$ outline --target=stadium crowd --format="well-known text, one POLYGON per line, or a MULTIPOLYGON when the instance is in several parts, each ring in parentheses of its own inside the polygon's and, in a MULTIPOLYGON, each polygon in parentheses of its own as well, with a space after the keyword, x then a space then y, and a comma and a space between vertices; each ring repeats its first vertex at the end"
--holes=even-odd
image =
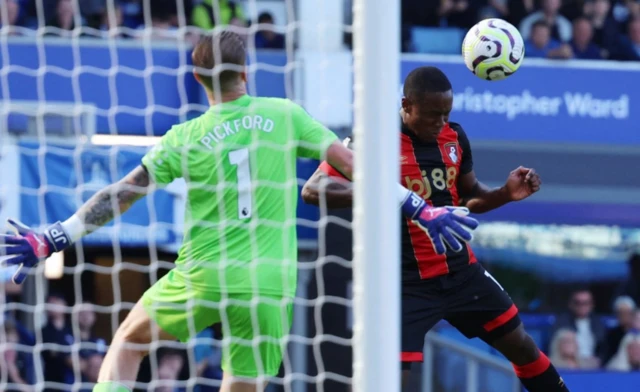
POLYGON ((416 27, 435 27, 460 29, 465 32, 478 21, 490 17, 503 18, 519 28, 525 40, 525 53, 528 58, 532 57, 558 59, 606 59, 628 61, 640 61, 640 2, 635 0, 472 0, 403 0, 403 23, 404 39, 403 46, 406 51, 415 51, 415 42, 412 42, 410 31, 416 27))
POLYGON ((144 6, 151 3, 139 0, 80 0, 76 2, 71 0, 0 0, 0 9, 6 8, 7 12, 1 12, 0 26, 8 26, 12 35, 35 35, 39 28, 48 36, 67 36, 75 34, 86 37, 149 38, 156 40, 173 40, 183 38, 189 42, 196 42, 201 30, 207 31, 218 25, 226 26, 249 27, 253 22, 263 26, 252 35, 255 47, 259 49, 285 49, 285 36, 269 26, 275 25, 274 16, 267 12, 261 13, 254 22, 246 17, 242 7, 232 1, 220 0, 217 5, 211 0, 153 0, 152 6, 144 6), (179 27, 196 27, 180 31, 179 27))
MULTIPOLYGON (((0 298, 0 326, 0 383, 10 383, 17 386, 2 391, 31 391, 37 382, 48 382, 44 391, 70 391, 72 383, 77 385, 75 391, 90 392, 95 382, 109 342, 95 333, 97 317, 95 306, 90 302, 72 303, 60 293, 53 291, 46 297, 44 325, 36 331, 22 323, 27 312, 20 306, 23 287, 11 283, 9 274, 3 272, 1 284, 4 293, 0 298), (35 360, 39 354, 41 361, 35 360)), ((178 380, 185 380, 195 374, 209 380, 222 380, 222 371, 220 366, 221 352, 210 340, 214 337, 213 328, 207 328, 199 334, 190 345, 191 351, 164 347, 159 347, 152 359, 143 363, 138 382, 151 382, 153 373, 159 386, 147 390, 158 392, 181 392, 187 389, 173 384, 178 380), (189 369, 189 358, 193 359, 194 369, 189 369)), ((206 385, 196 385, 194 392, 217 392, 218 388, 206 385)))
MULTIPOLYGON (((416 51, 416 42, 412 40, 410 30, 416 27, 434 27, 458 29, 465 31, 481 19, 492 17, 503 18, 519 28, 525 40, 526 57, 561 59, 606 59, 626 61, 640 61, 640 2, 635 0, 409 0, 402 0, 403 48, 406 52, 416 51)), ((79 34, 85 36, 105 37, 114 34, 123 38, 148 37, 149 32, 154 39, 175 39, 183 35, 188 41, 197 39, 196 30, 177 31, 180 27, 191 26, 208 31, 216 25, 248 27, 253 23, 272 26, 276 22, 270 13, 264 12, 254 21, 248 20, 240 3, 227 0, 220 0, 217 6, 210 0, 154 0, 151 8, 140 0, 78 0, 78 10, 73 0, 1 0, 7 12, 2 12, 2 25, 11 26, 11 34, 22 35, 34 34, 38 27, 51 27, 45 31, 47 35, 67 35, 77 26, 84 27, 79 34)), ((257 49, 285 49, 285 36, 270 28, 261 28, 255 33, 254 44, 257 49)))

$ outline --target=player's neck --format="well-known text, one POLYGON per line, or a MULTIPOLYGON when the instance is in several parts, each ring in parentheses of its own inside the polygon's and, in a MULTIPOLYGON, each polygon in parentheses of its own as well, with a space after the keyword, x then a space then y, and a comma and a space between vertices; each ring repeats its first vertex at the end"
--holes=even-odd
POLYGON ((218 95, 210 91, 207 91, 207 96, 210 107, 219 104, 236 100, 241 97, 247 94, 246 89, 243 84, 232 90, 222 93, 218 95))
POLYGON ((437 139, 430 135, 422 135, 421 133, 417 132, 411 128, 403 122, 403 126, 410 134, 421 142, 426 143, 431 143, 436 141, 437 139))

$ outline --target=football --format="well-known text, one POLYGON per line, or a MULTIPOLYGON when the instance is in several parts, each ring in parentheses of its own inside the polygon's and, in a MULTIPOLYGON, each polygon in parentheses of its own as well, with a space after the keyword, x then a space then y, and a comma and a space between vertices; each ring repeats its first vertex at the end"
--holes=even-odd
POLYGON ((500 19, 493 18, 481 21, 471 28, 465 36, 462 46, 462 52, 465 64, 477 77, 491 81, 495 81, 504 79, 516 72, 523 62, 524 56, 524 43, 521 34, 512 24, 500 19))

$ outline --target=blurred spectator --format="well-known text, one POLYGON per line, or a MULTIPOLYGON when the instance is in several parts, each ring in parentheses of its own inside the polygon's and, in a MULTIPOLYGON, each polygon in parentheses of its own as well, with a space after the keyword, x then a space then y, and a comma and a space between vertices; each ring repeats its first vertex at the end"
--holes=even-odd
POLYGON ((206 30, 212 29, 217 25, 228 25, 232 24, 246 26, 246 21, 241 7, 234 2, 229 0, 222 0, 216 1, 217 5, 211 0, 203 0, 201 3, 193 8, 192 17, 192 24, 206 30))
POLYGON ((640 340, 634 340, 627 346, 627 350, 628 360, 630 370, 635 371, 640 371, 640 340))
POLYGON ((525 40, 525 52, 527 57, 532 58, 544 58, 567 59, 572 57, 573 53, 570 46, 561 43, 551 38, 549 26, 546 22, 539 20, 533 25, 530 37, 525 40))
POLYGON ((96 29, 99 29, 102 21, 102 17, 105 12, 106 7, 106 3, 112 0, 78 0, 81 15, 82 15, 85 21, 86 26, 96 29))
MULTIPOLYGON (((103 31, 110 31, 118 28, 124 26, 124 19, 123 8, 117 5, 113 10, 113 12, 109 12, 109 8, 105 8, 105 9, 101 16, 100 22, 99 29, 103 31)), ((123 33, 117 34, 113 33, 114 35, 123 37, 127 35, 123 33)))
POLYGON ((607 365, 607 370, 624 371, 640 371, 640 312, 636 312, 633 328, 630 331, 623 339, 620 345, 619 349, 615 355, 607 365))
POLYGON ((508 1, 504 0, 488 0, 487 3, 488 7, 492 9, 495 17, 499 18, 506 19, 509 13, 508 1))
MULTIPOLYGON (((621 287, 616 296, 628 296, 632 298, 636 304, 640 304, 640 253, 636 253, 631 255, 628 261, 628 279, 621 287)), ((640 23, 636 23, 637 34, 640 35, 640 23)))
POLYGON ((583 15, 583 11, 585 3, 591 0, 561 0, 561 6, 559 12, 564 16, 570 21, 573 22, 577 18, 583 15))
POLYGON ((506 20, 515 26, 518 26, 524 18, 535 10, 535 4, 534 0, 488 0, 488 4, 497 11, 497 17, 499 17, 506 20))
POLYGON ((616 299, 613 306, 618 323, 616 326, 609 329, 606 334, 605 343, 602 355, 602 363, 607 363, 619 349, 620 344, 625 335, 630 331, 633 325, 634 317, 634 313, 636 309, 636 304, 629 296, 623 296, 616 299))
MULTIPOLYGON (((637 18, 630 21, 628 25, 628 32, 626 37, 622 37, 619 49, 614 58, 619 60, 634 61, 640 61, 640 18, 637 18)), ((635 260, 630 263, 633 263, 631 276, 625 288, 637 302, 640 297, 640 255, 634 255, 635 260)))
POLYGON ((637 57, 640 57, 640 15, 634 19, 629 23, 628 28, 628 37, 635 51, 637 57))
POLYGON ((545 21, 550 29, 550 34, 553 39, 566 43, 572 39, 572 27, 570 22, 563 16, 558 13, 561 5, 561 0, 542 0, 542 10, 535 12, 524 19, 520 25, 520 31, 524 39, 530 38, 532 32, 532 28, 535 23, 539 21, 545 21))
POLYGON ((580 289, 573 292, 569 302, 569 313, 563 314, 557 317, 553 330, 555 331, 566 328, 575 331, 578 345, 578 355, 581 361, 588 363, 598 361, 599 355, 599 350, 602 350, 606 331, 604 325, 600 319, 592 314, 594 306, 591 291, 584 289, 580 289))
POLYGON ((81 345, 80 357, 87 358, 96 353, 101 354, 106 353, 106 341, 95 336, 93 330, 96 320, 96 315, 91 302, 85 301, 80 306, 80 310, 77 314, 77 324, 80 335, 79 336, 79 341, 81 345))
POLYGON ((258 24, 267 25, 256 32, 255 37, 255 47, 258 49, 285 49, 285 42, 284 35, 276 32, 272 30, 274 23, 273 16, 267 12, 262 12, 258 18, 258 24))
MULTIPOLYGON (((0 27, 7 26, 21 26, 21 19, 23 14, 21 5, 18 0, 0 0, 0 27)), ((17 33, 15 30, 11 34, 17 33)))
POLYGON ((465 29, 471 28, 477 21, 477 13, 476 2, 465 0, 442 0, 439 11, 440 16, 446 21, 447 26, 453 27, 457 27, 465 29))
POLYGON ((584 59, 595 60, 602 59, 601 49, 592 42, 593 32, 593 28, 590 21, 583 17, 576 18, 573 23, 573 37, 570 45, 575 59, 584 59))
POLYGON ((19 335, 14 323, 10 320, 5 320, 4 325, 4 339, 0 343, 0 350, 1 354, 0 361, 0 374, 7 374, 7 378, 8 383, 16 385, 4 389, 3 391, 9 392, 18 391, 29 391, 30 382, 28 382, 26 364, 22 359, 22 352, 18 352, 16 345, 20 343, 19 335))
POLYGON ((246 21, 244 19, 237 16, 233 16, 235 17, 232 17, 228 25, 231 26, 242 28, 243 29, 238 29, 234 31, 242 38, 246 45, 248 37, 248 30, 245 28, 248 26, 246 21))
POLYGON ((82 367, 81 372, 83 387, 79 392, 92 392, 93 384, 97 383, 98 379, 99 372, 103 361, 103 355, 99 353, 95 352, 87 356, 84 360, 84 364, 82 367))
POLYGON ((120 0, 119 3, 123 18, 123 26, 129 28, 134 29, 144 22, 142 10, 142 5, 140 0, 120 0))
MULTIPOLYGON (((222 380, 221 359, 221 350, 213 343, 214 333, 213 328, 210 327, 205 329, 196 335, 196 341, 193 348, 194 352, 194 360, 196 364, 195 375, 197 377, 204 378, 210 380, 222 380)), ((194 386, 194 392, 217 392, 219 388, 201 384, 194 386)), ((191 373, 192 377, 195 374, 191 373)))
POLYGON ((48 24, 49 26, 58 28, 62 30, 69 31, 73 30, 75 27, 75 12, 74 5, 72 0, 58 0, 55 9, 53 18, 49 20, 48 24))
POLYGON ((159 354, 158 365, 158 374, 157 379, 160 381, 159 386, 153 389, 154 392, 173 392, 176 388, 175 382, 178 378, 184 364, 184 357, 178 352, 171 349, 159 354))
MULTIPOLYGON (((625 27, 630 20, 635 18, 640 17, 640 3, 636 0, 617 0, 613 6, 612 15, 616 22, 625 27)), ((624 31, 626 32, 626 28, 624 31)))
MULTIPOLYGON (((19 304, 23 286, 14 283, 10 280, 17 269, 12 267, 2 268, 2 274, 0 284, 0 306, 3 310, 0 314, 0 325, 10 325, 12 329, 18 334, 19 340, 19 344, 26 346, 33 346, 35 343, 35 338, 32 332, 18 321, 18 310, 9 308, 5 305, 12 303, 19 304)), ((22 375, 27 382, 32 383, 35 379, 33 354, 30 352, 20 352, 18 355, 22 375)))
MULTIPOLYGON (((57 294, 50 294, 47 300, 47 322, 42 331, 42 336, 43 342, 63 347, 51 347, 42 350, 42 358, 44 366, 44 377, 45 381, 65 384, 69 384, 73 383, 74 376, 73 371, 73 365, 69 351, 69 347, 74 341, 72 329, 67 325, 66 314, 67 302, 63 297, 57 294)), ((44 389, 46 390, 53 391, 58 389, 44 389)))
POLYGON ((410 30, 411 27, 415 26, 434 27, 440 25, 440 0, 402 0, 402 10, 401 12, 403 24, 403 29, 410 30))
MULTIPOLYGON (((149 7, 149 13, 148 18, 152 24, 149 25, 145 24, 138 26, 138 30, 143 31, 150 28, 150 37, 153 39, 175 39, 177 36, 175 31, 176 27, 173 23, 175 19, 176 7, 177 9, 175 0, 155 0, 152 6, 149 7)), ((145 22, 148 20, 145 17, 145 22)), ((142 36, 147 36, 146 34, 142 36)))
POLYGON ((560 369, 593 369, 598 367, 600 361, 589 359, 585 360, 579 356, 579 350, 577 338, 575 331, 567 328, 562 328, 553 335, 550 345, 549 355, 550 359, 555 366, 560 369))
POLYGON ((605 49, 609 52, 617 46, 620 33, 620 28, 618 24, 613 18, 611 14, 611 4, 609 0, 591 0, 586 3, 584 7, 584 15, 589 18, 593 27, 593 43, 605 49))

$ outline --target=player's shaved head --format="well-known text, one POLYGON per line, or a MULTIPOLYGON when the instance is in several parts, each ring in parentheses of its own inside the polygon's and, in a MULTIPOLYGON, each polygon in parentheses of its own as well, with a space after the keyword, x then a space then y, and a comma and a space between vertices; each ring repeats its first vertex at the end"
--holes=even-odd
POLYGON ((448 120, 453 104, 452 86, 446 75, 439 69, 435 67, 421 67, 414 70, 406 77, 403 90, 404 96, 402 100, 402 119, 404 124, 424 141, 432 141, 438 136, 441 130, 448 120))
POLYGON ((406 78, 403 89, 403 93, 406 98, 417 99, 421 97, 426 93, 443 93, 452 90, 452 87, 450 82, 446 75, 438 68, 430 66, 425 66, 414 69, 406 78))
POLYGON ((195 72, 197 77, 202 84, 211 91, 215 91, 216 86, 222 92, 227 92, 242 82, 241 77, 244 71, 238 67, 244 68, 245 64, 246 54, 244 42, 238 34, 230 31, 224 31, 215 35, 209 35, 202 37, 192 52, 193 65, 197 68, 195 72), (233 68, 217 71, 214 75, 213 70, 216 65, 233 68))

